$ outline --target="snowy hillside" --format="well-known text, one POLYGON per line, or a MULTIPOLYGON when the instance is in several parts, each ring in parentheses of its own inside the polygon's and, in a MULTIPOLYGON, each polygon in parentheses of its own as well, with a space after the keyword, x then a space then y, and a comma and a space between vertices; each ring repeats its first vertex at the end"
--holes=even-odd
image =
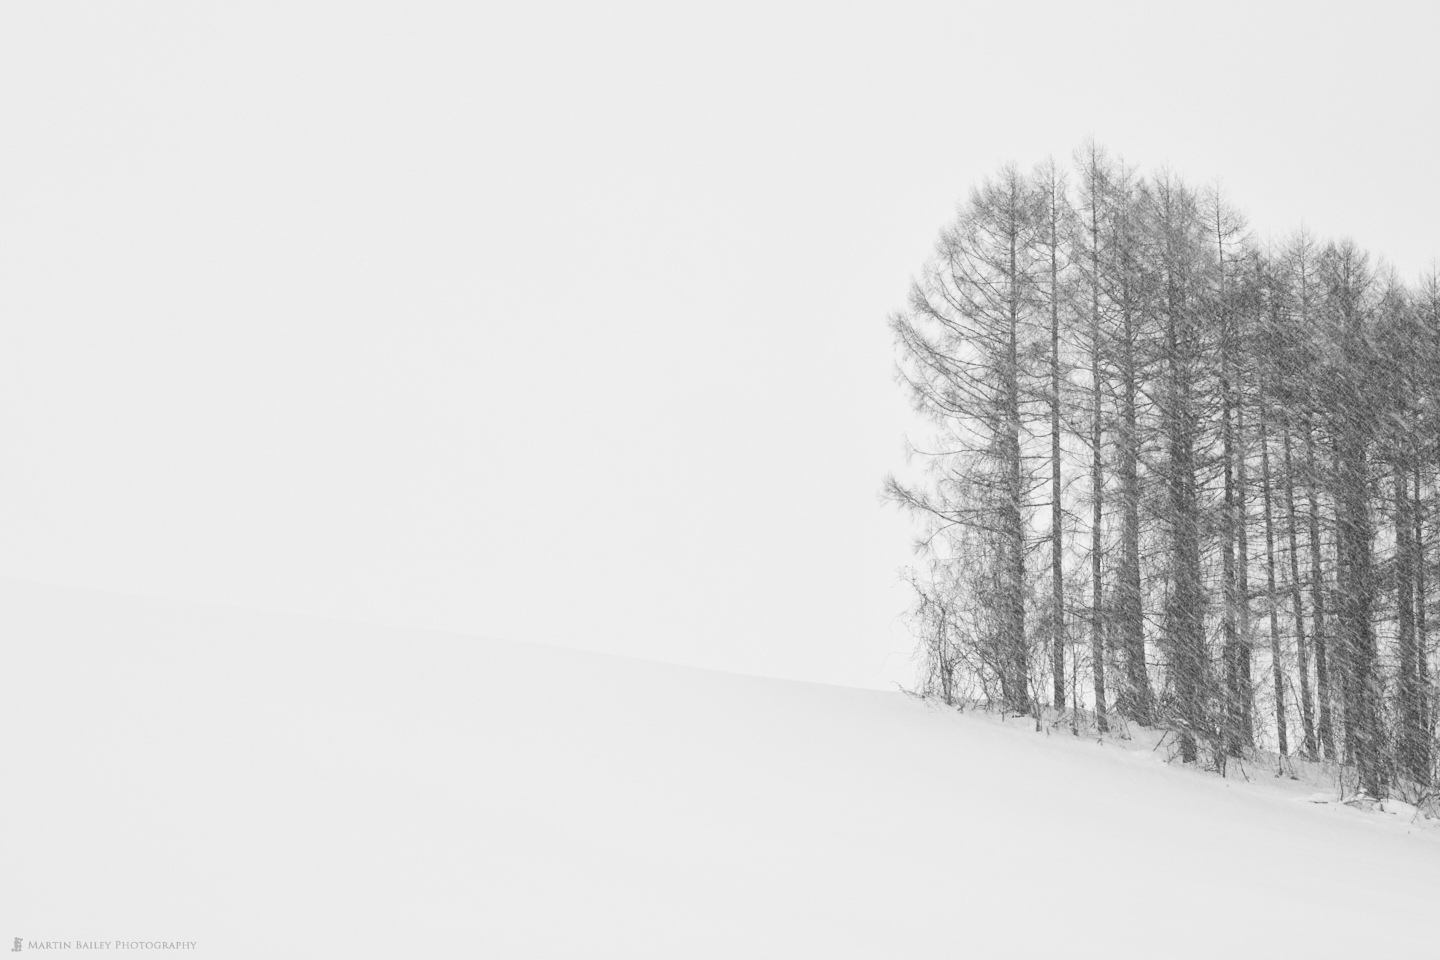
POLYGON ((34 941, 197 940, 192 956, 227 957, 1364 957, 1436 955, 1434 911, 1440 892, 1440 832, 1408 818, 1305 801, 1313 791, 1261 773, 1248 783, 1165 766, 1159 754, 932 708, 900 694, 727 675, 544 647, 95 595, 0 582, 0 777, 0 937, 34 941))

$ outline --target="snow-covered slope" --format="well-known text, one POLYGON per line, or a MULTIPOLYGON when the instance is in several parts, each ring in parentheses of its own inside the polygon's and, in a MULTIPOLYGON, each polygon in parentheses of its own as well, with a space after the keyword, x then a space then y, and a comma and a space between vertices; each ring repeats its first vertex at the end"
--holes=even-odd
POLYGON ((1264 775, 1248 784, 1166 766, 1155 753, 1043 734, 981 716, 935 710, 904 695, 728 675, 536 646, 1 584, 0 596, 0 937, 42 941, 198 941, 192 956, 217 957, 1317 957, 1436 956, 1435 905, 1440 894, 1440 842, 1429 827, 1398 817, 1305 802, 1264 775))

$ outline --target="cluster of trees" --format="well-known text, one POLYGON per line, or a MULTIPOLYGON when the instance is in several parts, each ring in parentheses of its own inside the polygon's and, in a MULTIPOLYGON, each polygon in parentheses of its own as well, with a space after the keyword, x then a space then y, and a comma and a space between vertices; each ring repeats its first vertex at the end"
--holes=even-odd
POLYGON ((1349 241, 1322 243, 1302 230, 1281 243, 1258 242, 1218 188, 1197 190, 1169 172, 1143 175, 1091 142, 1076 152, 1068 169, 1049 161, 1027 174, 1010 165, 972 190, 893 322, 901 383, 934 430, 913 452, 924 467, 909 480, 887 479, 887 495, 923 520, 914 614, 927 690, 950 700, 967 695, 1028 714, 1048 705, 1106 729, 1116 714, 1174 730, 1182 759, 1223 761, 1261 747, 1351 765, 1366 793, 1383 797, 1395 784, 1434 784, 1435 701, 1429 643, 1440 496, 1440 275, 1409 286, 1349 241))

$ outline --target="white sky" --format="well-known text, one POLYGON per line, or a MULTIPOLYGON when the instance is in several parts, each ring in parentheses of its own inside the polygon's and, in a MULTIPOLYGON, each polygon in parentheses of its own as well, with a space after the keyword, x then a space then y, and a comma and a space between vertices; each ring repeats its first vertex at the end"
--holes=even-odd
POLYGON ((1199 182, 1218 176, 1258 228, 1351 235, 1412 277, 1440 251, 1440 179, 1435 175, 1433 22, 1406 13, 1418 4, 1328 10, 1316 4, 901 4, 629 4, 6 3, 0 10, 0 576, 532 639, 754 673, 865 685, 909 678, 896 569, 908 560, 908 525, 876 498, 882 475, 898 465, 909 414, 893 383, 886 322, 958 199, 1001 162, 1067 155, 1087 134, 1146 167, 1166 162, 1199 182))

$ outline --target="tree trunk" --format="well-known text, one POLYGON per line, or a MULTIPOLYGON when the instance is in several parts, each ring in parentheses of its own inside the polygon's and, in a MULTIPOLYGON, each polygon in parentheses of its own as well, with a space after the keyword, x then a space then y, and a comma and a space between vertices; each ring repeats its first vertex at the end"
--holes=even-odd
POLYGON ((1128 281, 1122 279, 1120 363, 1121 392, 1120 427, 1118 442, 1118 480, 1121 520, 1121 547, 1116 589, 1116 620, 1125 657, 1128 711, 1138 723, 1151 724, 1155 723, 1155 705, 1150 683, 1146 656, 1140 561, 1140 488, 1138 472, 1140 441, 1138 418, 1139 371, 1136 357, 1137 319, 1131 307, 1128 281))
POLYGON ((1297 534, 1297 518, 1294 496, 1294 469, 1292 451, 1292 429, 1288 411, 1282 420, 1282 445, 1285 480, 1283 490, 1289 553, 1289 590, 1296 632, 1298 661, 1300 680, 1300 702, 1305 756, 1312 761, 1318 756, 1310 675, 1309 655, 1305 625, 1299 564, 1297 534))
POLYGON ((1272 501, 1272 479, 1270 465, 1268 427, 1265 397, 1262 392, 1257 409, 1261 455, 1261 471, 1262 507, 1266 549, 1266 580, 1273 684, 1275 699, 1275 716, 1279 754, 1283 757, 1288 755, 1287 723, 1284 696, 1284 675, 1278 616, 1277 589, 1272 501))
POLYGON ((1248 701, 1248 692, 1242 679, 1240 638, 1238 629, 1239 587, 1237 580, 1235 548, 1236 533, 1235 448, 1233 429, 1234 414, 1233 385, 1230 356, 1228 323, 1222 319, 1222 353, 1220 391, 1221 407, 1221 452, 1223 467, 1223 499, 1221 519, 1221 563, 1223 607, 1222 618, 1222 656, 1225 672, 1225 747, 1227 755, 1241 757, 1247 744, 1243 735, 1244 719, 1241 705, 1248 701))
POLYGON ((1206 709, 1207 669, 1204 635, 1196 461, 1196 408, 1193 384, 1199 372, 1196 320, 1186 286, 1194 252, 1185 243, 1190 214, 1183 192, 1164 182, 1159 186, 1164 250, 1164 291, 1166 387, 1165 391, 1166 475, 1171 587, 1165 616, 1169 671, 1177 703, 1181 760, 1188 763, 1198 760, 1197 733, 1209 737, 1210 727, 1206 709))
POLYGON ((1050 370, 1051 488, 1051 535, 1052 557, 1051 563, 1053 611, 1052 640, 1053 703, 1057 711, 1065 710, 1065 606, 1063 568, 1062 485, 1061 456, 1061 396, 1059 289, 1059 213, 1057 193, 1058 187, 1052 172, 1049 187, 1049 234, 1050 370))
POLYGON ((1090 346, 1091 358, 1091 440, 1092 454, 1091 477, 1092 499, 1091 536, 1091 651, 1093 686, 1097 728, 1102 733, 1107 731, 1104 632, 1102 628, 1103 594, 1102 561, 1102 531, 1104 495, 1102 404, 1102 357, 1099 288, 1100 280, 1098 199, 1094 196, 1096 186, 1092 168, 1091 229, 1090 238, 1091 288, 1090 346))
POLYGON ((1254 743, 1253 714, 1253 627, 1250 603, 1247 487, 1247 453, 1245 442, 1244 403, 1236 402, 1235 458, 1235 495, 1236 583, 1238 643, 1235 658, 1236 680, 1234 689, 1237 699, 1235 705, 1238 726, 1237 735, 1246 748, 1254 743))
POLYGON ((1423 783, 1428 780, 1427 733, 1424 723, 1418 673, 1418 653, 1414 607, 1415 564, 1414 559, 1414 523, 1409 492, 1409 471, 1404 463, 1396 461, 1393 470, 1396 547, 1394 570, 1397 616, 1399 727, 1398 756, 1400 771, 1414 782, 1423 783))
POLYGON ((1319 705, 1318 735, 1326 759, 1333 761, 1338 758, 1334 738, 1333 701, 1327 628, 1320 528, 1320 510, 1318 500, 1319 474, 1311 419, 1308 413, 1304 419, 1304 439, 1306 458, 1308 513, 1308 549, 1316 663, 1316 680, 1319 705))
POLYGON ((1368 484, 1369 459, 1358 411, 1351 414, 1336 440, 1336 497, 1338 630, 1342 652, 1342 694, 1348 759, 1356 765, 1362 788, 1373 797, 1384 796, 1384 779, 1380 755, 1381 741, 1378 720, 1378 686, 1375 674, 1376 640, 1373 621, 1375 585, 1372 525, 1368 484))
POLYGON ((1003 370, 1003 413, 1002 458, 1006 472, 1007 487, 1003 517, 1006 553, 1004 618, 1006 635, 1003 640, 1008 667, 1002 674, 1002 696, 1014 712, 1029 713, 1031 706, 1029 693, 1025 622, 1025 596, 1026 564, 1025 529, 1022 508, 1024 493, 1021 453, 1021 425, 1019 401, 1019 310, 1021 294, 1019 275, 1019 184, 1012 179, 1010 186, 1010 210, 1008 243, 1009 291, 1006 360, 1003 370))
POLYGON ((1417 459, 1413 469, 1413 477, 1415 496, 1413 513, 1414 525, 1413 557, 1415 581, 1415 609, 1417 660, 1417 682, 1423 738, 1425 775, 1422 782, 1431 783, 1433 760, 1432 742, 1433 734, 1427 619, 1427 585, 1424 525, 1424 506, 1421 470, 1417 459))
POLYGON ((1141 447, 1139 399, 1143 387, 1139 346, 1144 302, 1141 263, 1142 248, 1137 221, 1140 215, 1130 174, 1122 167, 1117 178, 1115 192, 1115 239, 1110 267, 1117 286, 1118 335, 1115 347, 1115 370, 1118 404, 1115 441, 1117 501, 1120 527, 1119 555, 1112 598, 1115 645, 1121 655, 1125 675, 1120 708, 1140 724, 1156 723, 1156 705, 1149 679, 1140 559, 1141 505, 1139 466, 1141 447))

